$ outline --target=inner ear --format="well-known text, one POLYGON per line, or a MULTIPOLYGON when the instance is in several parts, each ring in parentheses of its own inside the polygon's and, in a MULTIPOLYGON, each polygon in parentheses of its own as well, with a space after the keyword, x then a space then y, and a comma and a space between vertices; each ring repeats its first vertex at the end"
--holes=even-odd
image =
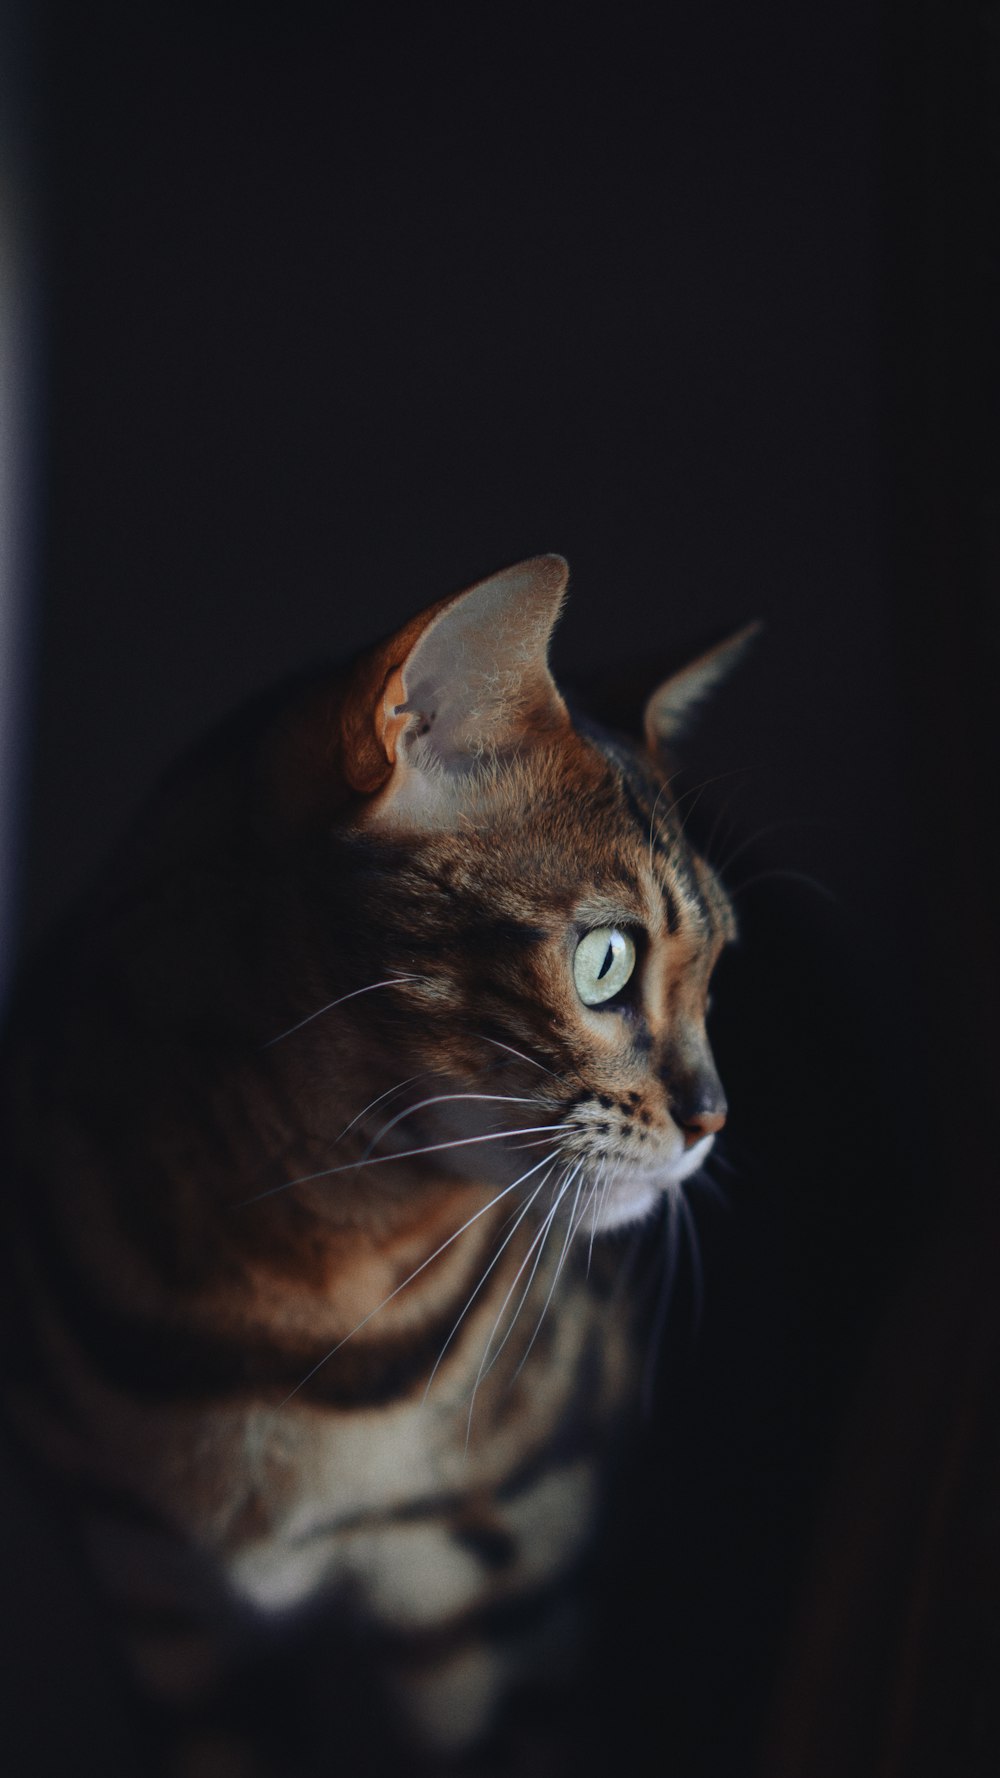
POLYGON ((516 565, 429 609, 378 650, 346 704, 343 728, 345 773, 356 788, 378 793, 377 815, 410 816, 422 824, 445 817, 445 803, 455 800, 456 781, 468 776, 484 754, 499 755, 520 750, 569 724, 567 712, 549 671, 546 654, 567 585, 568 567, 560 556, 541 556, 516 565))

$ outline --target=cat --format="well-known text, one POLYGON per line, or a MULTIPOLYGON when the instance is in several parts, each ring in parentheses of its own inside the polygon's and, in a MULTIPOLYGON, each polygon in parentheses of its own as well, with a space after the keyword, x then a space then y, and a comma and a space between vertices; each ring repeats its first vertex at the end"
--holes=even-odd
POLYGON ((688 713, 739 656, 745 632, 672 678, 648 700, 642 748, 571 716, 546 663, 569 574, 563 558, 544 555, 438 601, 345 669, 312 677, 226 729, 165 785, 17 1004, 7 1037, 3 1269, 4 1390, 9 1418, 45 1475, 59 1478, 141 1684, 212 1744, 213 1701, 274 1630, 326 1612, 362 1640, 397 1760, 443 1771, 495 1738, 520 1684, 548 1671, 600 1521, 610 1460, 635 1406, 637 1359, 631 1308, 609 1286, 615 1233, 656 1217, 704 1164, 727 1111, 704 1025, 710 977, 735 924, 722 884, 685 838, 669 789, 667 747, 688 713))

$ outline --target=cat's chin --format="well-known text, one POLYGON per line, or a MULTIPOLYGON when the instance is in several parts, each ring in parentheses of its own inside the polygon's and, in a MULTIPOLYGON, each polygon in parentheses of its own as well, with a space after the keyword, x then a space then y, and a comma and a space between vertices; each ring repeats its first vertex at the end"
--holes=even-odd
POLYGON ((617 1176, 607 1192, 597 1194, 594 1210, 583 1221, 583 1227, 598 1234, 609 1232, 649 1220, 659 1209, 668 1195, 679 1190, 684 1182, 700 1169, 712 1148, 714 1137, 704 1138, 687 1151, 676 1163, 651 1171, 624 1171, 617 1176))

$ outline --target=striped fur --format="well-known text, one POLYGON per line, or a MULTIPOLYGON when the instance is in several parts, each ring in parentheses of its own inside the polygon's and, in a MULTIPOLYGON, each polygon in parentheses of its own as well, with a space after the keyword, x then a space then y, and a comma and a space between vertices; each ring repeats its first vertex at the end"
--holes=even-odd
POLYGON ((650 1217, 702 1162, 713 1139, 690 1106, 715 1080, 703 1024, 709 976, 733 923, 722 887, 685 841, 660 759, 571 724, 544 663, 563 580, 548 558, 485 583, 486 618, 476 616, 481 589, 438 605, 340 676, 314 682, 204 754, 164 790, 69 932, 23 989, 8 1040, 2 1304, 7 1411, 36 1457, 64 1486, 145 1688, 177 1705, 207 1695, 252 1650, 258 1630, 323 1603, 364 1630, 411 1745, 457 1756, 488 1733, 512 1687, 536 1671, 545 1632, 585 1560, 601 1511, 604 1456, 631 1410, 634 1364, 629 1312, 609 1297, 606 1231, 650 1217), (573 983, 574 947, 589 929, 627 929, 638 952, 634 977, 608 1007, 584 1007, 573 983), (453 708, 444 681, 453 671, 477 693, 453 708))

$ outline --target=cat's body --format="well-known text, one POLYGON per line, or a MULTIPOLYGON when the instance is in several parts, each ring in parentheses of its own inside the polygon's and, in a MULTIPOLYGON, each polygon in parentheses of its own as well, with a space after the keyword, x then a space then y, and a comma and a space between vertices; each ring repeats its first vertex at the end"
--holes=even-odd
POLYGON ((599 1518, 608 1455, 629 1412, 635 1378, 628 1305, 609 1299, 605 1232, 647 1219, 704 1160, 725 1110, 703 1028, 708 978, 732 922, 722 889, 683 839, 656 752, 680 710, 718 674, 711 659, 650 703, 647 755, 573 728, 544 663, 566 571, 544 557, 431 609, 337 680, 317 683, 167 791, 102 886, 75 937, 21 1000, 7 1074, 8 1155, 3 1284, 7 1408, 37 1457, 65 1482, 144 1683, 168 1699, 205 1697, 262 1624, 321 1601, 361 1628, 416 1745, 451 1756, 488 1733, 510 1686, 536 1669, 599 1518))

